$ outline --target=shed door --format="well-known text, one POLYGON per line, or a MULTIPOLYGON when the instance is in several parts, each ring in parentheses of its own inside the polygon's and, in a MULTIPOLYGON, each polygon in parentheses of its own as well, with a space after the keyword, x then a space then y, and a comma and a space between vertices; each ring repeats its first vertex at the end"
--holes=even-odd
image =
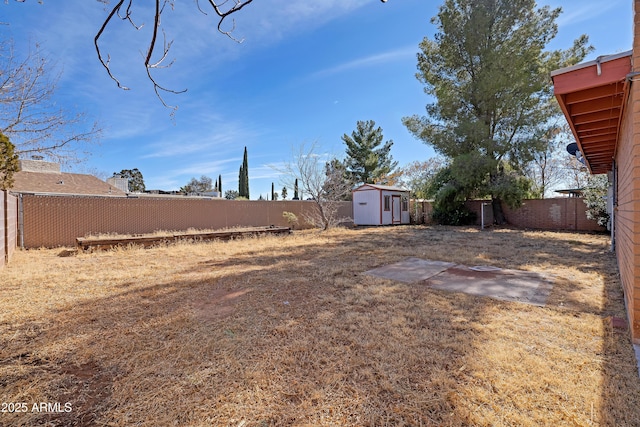
POLYGON ((401 197, 398 195, 393 195, 392 198, 392 223, 401 223, 401 197))

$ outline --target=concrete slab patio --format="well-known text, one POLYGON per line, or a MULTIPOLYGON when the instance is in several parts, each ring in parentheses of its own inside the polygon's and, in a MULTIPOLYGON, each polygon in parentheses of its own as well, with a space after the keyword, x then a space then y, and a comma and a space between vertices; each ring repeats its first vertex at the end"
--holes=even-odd
POLYGON ((470 267, 446 262, 427 260, 416 258, 409 258, 403 261, 364 272, 370 275, 408 283, 419 283, 437 289, 453 292, 461 292, 472 295, 489 297, 501 300, 525 303, 540 306, 544 306, 553 287, 553 277, 539 273, 508 269, 502 269, 486 266, 474 266, 470 267))
POLYGON ((422 281, 434 276, 444 271, 449 268, 453 267, 457 264, 447 262, 426 260, 412 257, 400 262, 370 270, 364 273, 371 275, 407 283, 412 283, 422 281))

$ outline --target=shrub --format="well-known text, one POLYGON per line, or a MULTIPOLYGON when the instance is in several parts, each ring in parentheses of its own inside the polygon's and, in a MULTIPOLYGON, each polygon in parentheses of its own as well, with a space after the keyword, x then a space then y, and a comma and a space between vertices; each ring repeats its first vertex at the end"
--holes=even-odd
POLYGON ((467 225, 474 224, 477 218, 477 214, 471 211, 463 205, 457 207, 452 209, 444 209, 440 207, 434 206, 431 216, 434 221, 438 224, 445 225, 467 225))
POLYGON ((298 220, 297 216, 293 213, 292 212, 285 211, 282 215, 292 229, 297 225, 298 225, 298 220))
POLYGON ((476 219, 476 214, 468 209, 464 204, 464 195, 456 185, 451 183, 447 183, 440 188, 436 195, 433 206, 432 218, 437 224, 446 225, 466 225, 473 224, 476 219))
POLYGON ((596 221, 599 226, 610 228, 610 216, 607 210, 607 194, 609 183, 606 175, 598 175, 590 176, 586 187, 583 192, 583 200, 587 207, 586 214, 588 219, 596 221))

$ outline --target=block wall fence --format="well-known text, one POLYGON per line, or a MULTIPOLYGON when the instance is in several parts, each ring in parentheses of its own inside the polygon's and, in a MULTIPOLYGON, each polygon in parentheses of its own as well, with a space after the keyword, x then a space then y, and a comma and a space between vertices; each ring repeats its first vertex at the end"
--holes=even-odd
MULTIPOLYGON (((504 213, 508 224, 520 228, 547 230, 594 231, 604 231, 603 227, 599 226, 596 222, 587 218, 586 213, 587 208, 582 198, 570 197, 557 198, 525 200, 520 208, 512 209, 503 204, 504 213)), ((467 203, 467 207, 478 214, 476 224, 480 226, 481 203, 488 203, 488 201, 472 201, 467 203)), ((492 209, 489 204, 484 210, 489 210, 489 223, 493 221, 492 209)), ((487 211, 484 216, 487 218, 487 211)))
MULTIPOLYGON (((290 226, 282 214, 286 211, 294 213, 300 219, 297 228, 307 228, 311 226, 304 221, 305 216, 312 215, 316 207, 313 201, 237 201, 220 199, 156 198, 145 197, 131 198, 33 195, 22 195, 22 205, 24 222, 22 226, 21 244, 26 248, 74 246, 76 237, 109 233, 124 234, 140 234, 161 231, 184 231, 188 229, 221 229, 237 227, 268 226, 290 226)), ((339 217, 351 217, 351 203, 345 202, 340 208, 339 217)))
MULTIPOLYGON (((518 228, 529 229, 583 231, 606 231, 594 221, 587 218, 586 213, 586 206, 582 198, 550 198, 544 199, 525 200, 520 208, 513 209, 503 206, 504 211, 508 224, 518 228)), ((432 224, 430 217, 432 210, 430 201, 412 201, 411 210, 412 222, 420 224, 432 224)), ((484 200, 473 200, 466 203, 467 207, 477 215, 476 225, 481 225, 481 219, 482 205, 485 204, 485 224, 492 225, 493 217, 490 201, 484 200)))
MULTIPOLYGON (((0 240, 1 260, 4 265, 18 245, 26 248, 74 246, 76 237, 109 233, 130 235, 166 231, 183 231, 189 229, 218 229, 257 226, 289 226, 282 214, 286 211, 294 213, 300 222, 297 228, 310 228, 303 218, 314 212, 315 204, 310 201, 235 201, 215 199, 125 198, 74 196, 23 195, 18 198, 0 191, 0 218, 4 219, 0 240)), ((510 225, 522 228, 553 230, 602 231, 601 227, 586 218, 586 207, 580 198, 559 198, 540 200, 527 200, 521 208, 516 210, 504 209, 510 225)), ((430 224, 431 203, 425 201, 411 201, 412 223, 430 224)), ((352 217, 352 206, 349 201, 340 206, 339 217, 346 218, 352 217)), ((478 213, 478 225, 480 225, 480 208, 482 201, 470 201, 467 206, 478 213)))
POLYGON ((18 206, 16 197, 10 194, 6 191, 0 191, 0 268, 10 261, 17 246, 18 216, 17 210, 18 206))

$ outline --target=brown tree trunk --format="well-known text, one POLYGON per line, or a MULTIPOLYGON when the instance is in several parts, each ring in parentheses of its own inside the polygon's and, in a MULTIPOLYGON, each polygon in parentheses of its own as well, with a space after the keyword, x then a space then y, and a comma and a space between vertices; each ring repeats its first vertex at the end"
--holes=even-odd
POLYGON ((506 224, 506 220, 502 207, 501 199, 496 197, 492 197, 492 208, 494 220, 494 224, 498 225, 502 225, 506 224))

